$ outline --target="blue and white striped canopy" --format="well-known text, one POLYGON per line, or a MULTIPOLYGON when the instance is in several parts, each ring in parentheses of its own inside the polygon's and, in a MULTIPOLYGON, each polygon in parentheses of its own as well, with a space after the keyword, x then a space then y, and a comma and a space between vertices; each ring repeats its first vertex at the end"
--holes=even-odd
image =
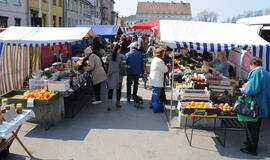
POLYGON ((65 28, 47 27, 9 27, 4 31, 0 33, 0 43, 4 43, 5 45, 24 46, 31 46, 35 47, 44 46, 48 46, 55 45, 64 44, 75 41, 81 40, 84 38, 96 37, 91 28, 85 28, 69 27, 65 28))
POLYGON ((262 38, 247 26, 243 24, 214 23, 204 22, 181 21, 161 20, 159 28, 160 33, 160 41, 166 45, 172 48, 176 48, 187 47, 192 48, 196 50, 207 51, 220 51, 224 50, 228 51, 233 49, 238 48, 246 50, 251 49, 254 56, 257 56, 263 59, 265 68, 269 71, 270 65, 270 44, 262 38))

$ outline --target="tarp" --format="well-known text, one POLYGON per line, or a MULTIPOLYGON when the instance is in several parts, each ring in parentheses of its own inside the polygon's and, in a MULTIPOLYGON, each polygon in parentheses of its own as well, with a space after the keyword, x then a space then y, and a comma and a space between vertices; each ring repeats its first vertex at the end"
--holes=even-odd
POLYGON ((101 37, 110 38, 115 36, 115 35, 123 33, 121 30, 119 26, 113 25, 77 25, 77 27, 88 27, 92 28, 92 29, 94 33, 95 34, 101 37))
POLYGON ((68 27, 64 28, 50 27, 14 27, 14 26, 8 28, 2 32, 0 34, 0 43, 2 42, 8 45, 29 46, 47 46, 54 45, 63 44, 79 40, 83 40, 81 39, 86 38, 96 37, 91 28, 84 28, 68 27))
POLYGON ((270 65, 270 46, 268 42, 263 39, 246 25, 242 24, 217 23, 203 22, 181 21, 167 20, 160 20, 159 25, 159 29, 160 41, 164 43, 172 48, 189 47, 198 50, 208 51, 212 51, 231 50, 237 48, 248 49, 252 49, 253 56, 258 56, 264 60, 264 65, 269 72, 270 65))
POLYGON ((140 23, 133 25, 129 25, 129 29, 141 29, 150 30, 151 28, 159 25, 159 20, 151 20, 153 21, 148 21, 140 23))
POLYGON ((256 17, 242 18, 236 21, 238 22, 235 22, 239 24, 254 25, 269 25, 270 23, 270 15, 268 16, 260 16, 256 17))

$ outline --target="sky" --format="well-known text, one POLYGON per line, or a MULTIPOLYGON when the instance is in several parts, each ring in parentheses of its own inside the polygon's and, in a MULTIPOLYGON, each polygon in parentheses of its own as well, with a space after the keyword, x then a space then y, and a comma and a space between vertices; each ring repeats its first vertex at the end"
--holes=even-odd
MULTIPOLYGON (((236 16, 246 11, 251 10, 251 11, 270 8, 270 0, 182 0, 184 2, 188 2, 191 3, 191 7, 192 17, 196 18, 197 14, 205 9, 217 12, 219 15, 218 20, 220 21, 224 21, 228 18, 230 18, 234 16, 236 16)), ((115 0, 115 11, 119 13, 120 16, 127 16, 131 15, 136 14, 137 4, 138 0, 119 0, 115 0)), ((155 0, 157 2, 169 2, 173 1, 176 2, 180 2, 181 0, 155 0)), ((145 2, 148 0, 139 0, 141 2, 145 2)), ((154 0, 149 0, 151 2, 154 0)))

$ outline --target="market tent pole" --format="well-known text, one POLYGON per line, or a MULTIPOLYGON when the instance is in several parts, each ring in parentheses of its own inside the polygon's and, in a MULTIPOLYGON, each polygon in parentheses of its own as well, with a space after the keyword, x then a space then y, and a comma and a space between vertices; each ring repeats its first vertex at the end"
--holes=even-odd
POLYGON ((170 81, 171 85, 171 99, 170 106, 171 104, 170 113, 169 125, 171 126, 172 113, 173 99, 173 90, 174 84, 173 86, 174 78, 174 64, 175 52, 175 48, 173 51, 173 56, 172 54, 173 58, 172 69, 171 79, 171 83, 170 81))

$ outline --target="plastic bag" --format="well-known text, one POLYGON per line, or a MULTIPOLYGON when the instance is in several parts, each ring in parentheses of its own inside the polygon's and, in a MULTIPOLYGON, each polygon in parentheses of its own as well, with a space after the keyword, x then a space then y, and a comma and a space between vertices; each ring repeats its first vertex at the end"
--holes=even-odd
POLYGON ((152 102, 153 109, 153 113, 163 112, 164 110, 164 104, 162 102, 154 101, 156 102, 152 102))

